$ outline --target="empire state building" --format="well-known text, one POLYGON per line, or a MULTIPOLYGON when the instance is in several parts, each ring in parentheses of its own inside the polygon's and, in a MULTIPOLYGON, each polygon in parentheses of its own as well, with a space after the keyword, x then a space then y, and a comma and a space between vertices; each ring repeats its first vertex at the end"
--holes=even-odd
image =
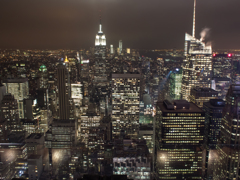
POLYGON ((100 54, 105 53, 106 47, 106 39, 105 34, 103 34, 101 21, 100 19, 99 30, 97 34, 96 33, 95 44, 95 54, 100 54))

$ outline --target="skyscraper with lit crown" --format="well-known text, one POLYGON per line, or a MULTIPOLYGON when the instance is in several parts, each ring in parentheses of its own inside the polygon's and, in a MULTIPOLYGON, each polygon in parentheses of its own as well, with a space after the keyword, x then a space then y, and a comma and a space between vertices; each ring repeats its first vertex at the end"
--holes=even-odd
POLYGON ((99 30, 97 34, 96 33, 95 44, 95 54, 101 54, 105 52, 106 48, 106 38, 104 33, 103 35, 102 26, 101 20, 100 18, 99 30))
POLYGON ((186 32, 185 37, 185 53, 184 51, 185 58, 183 61, 183 77, 182 81, 181 94, 183 99, 189 100, 189 98, 190 92, 192 87, 201 87, 210 88, 211 86, 211 82, 212 60, 212 49, 211 44, 205 43, 204 40, 205 36, 202 36, 200 40, 196 39, 195 36, 195 16, 196 0, 194 0, 193 26, 193 32, 192 36, 186 32))

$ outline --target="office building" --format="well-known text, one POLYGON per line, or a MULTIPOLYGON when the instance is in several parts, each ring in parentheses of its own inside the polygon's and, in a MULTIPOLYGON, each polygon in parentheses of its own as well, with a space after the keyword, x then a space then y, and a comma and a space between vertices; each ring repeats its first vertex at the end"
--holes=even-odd
POLYGON ((1 82, 0 80, 0 104, 2 100, 4 95, 6 94, 6 88, 1 82))
POLYGON ((110 54, 114 54, 114 49, 112 43, 110 46, 110 54))
POLYGON ((69 73, 65 65, 63 64, 59 64, 57 67, 57 86, 58 104, 58 115, 59 119, 69 119, 70 115, 70 104, 69 100, 71 96, 70 85, 69 73))
POLYGON ((26 145, 23 141, 25 140, 23 138, 18 136, 14 136, 13 139, 11 137, 10 140, 12 142, 2 143, 1 142, 0 147, 1 151, 0 153, 1 165, 0 172, 2 180, 3 179, 11 179, 17 174, 21 173, 21 169, 17 170, 15 168, 15 162, 19 159, 24 159, 26 162, 27 154, 27 150, 26 145))
POLYGON ((220 141, 217 147, 218 152, 217 153, 217 161, 216 165, 217 165, 214 170, 214 178, 217 179, 237 179, 239 176, 239 161, 240 155, 239 157, 240 148, 239 144, 240 142, 239 135, 240 137, 239 124, 239 118, 240 108, 239 110, 240 101, 239 97, 240 91, 240 85, 231 85, 228 91, 226 98, 226 104, 223 110, 222 120, 221 127, 220 141))
POLYGON ((203 109, 205 112, 206 119, 205 122, 205 126, 204 139, 205 147, 207 147, 206 166, 206 172, 205 172, 207 179, 212 179, 213 177, 213 171, 215 167, 214 165, 217 161, 216 160, 216 156, 217 152, 216 147, 218 141, 220 137, 220 133, 222 117, 223 109, 225 105, 225 102, 221 99, 210 99, 210 101, 208 102, 204 102, 203 105, 203 109))
POLYGON ((33 133, 36 133, 38 129, 38 124, 37 120, 27 119, 21 119, 21 124, 23 128, 24 131, 26 131, 26 136, 27 136, 33 133))
POLYGON ((45 142, 44 134, 42 133, 34 133, 30 134, 25 140, 27 149, 28 156, 32 154, 37 155, 41 155, 43 156, 45 146, 44 148, 44 140, 45 142))
POLYGON ((47 108, 48 106, 48 100, 49 96, 48 93, 48 89, 39 89, 35 92, 37 92, 37 103, 40 108, 47 108))
POLYGON ((184 100, 176 100, 171 103, 167 100, 164 100, 164 102, 158 102, 157 105, 155 125, 155 156, 154 169, 159 179, 202 179, 203 146, 205 115, 204 111, 200 109, 197 105, 188 102, 184 100))
POLYGON ((170 74, 169 81, 169 94, 170 98, 177 100, 181 99, 181 93, 182 77, 182 69, 177 68, 170 74))
POLYGON ((139 132, 139 137, 142 138, 146 140, 146 144, 148 148, 150 154, 154 153, 153 152, 154 146, 154 141, 153 137, 154 137, 153 125, 140 125, 139 132))
POLYGON ((85 60, 81 60, 81 73, 80 75, 81 81, 83 85, 83 97, 88 97, 89 95, 89 83, 90 75, 89 77, 90 63, 89 65, 90 60, 88 59, 83 59, 85 60))
POLYGON ((7 121, 7 130, 10 134, 11 131, 17 131, 20 127, 20 123, 18 111, 18 104, 16 99, 14 99, 14 96, 10 94, 6 94, 3 98, 0 106, 2 114, 3 119, 7 121))
POLYGON ((75 120, 68 120, 54 119, 49 129, 46 133, 45 146, 48 148, 57 149, 62 148, 67 149, 71 148, 75 144, 76 138, 76 124, 75 120))
POLYGON ((230 79, 233 78, 233 63, 232 54, 228 53, 230 54, 213 54, 213 58, 212 60, 213 66, 212 64, 213 72, 213 77, 230 78, 230 79))
POLYGON ((127 48, 127 54, 130 54, 131 51, 130 48, 127 48))
POLYGON ((48 74, 46 66, 43 64, 42 64, 39 69, 39 83, 38 87, 41 88, 47 88, 48 86, 48 74))
POLYGON ((104 33, 103 35, 101 20, 100 18, 99 30, 96 36, 95 41, 95 54, 103 54, 104 56, 106 49, 106 37, 104 33))
POLYGON ((38 155, 30 155, 27 160, 28 164, 28 168, 29 180, 39 180, 43 169, 42 156, 38 155))
POLYGON ((25 119, 33 119, 33 103, 34 99, 32 98, 27 98, 23 100, 24 110, 24 115, 25 119))
POLYGON ((126 176, 130 179, 138 180, 136 179, 145 179, 150 180, 151 178, 151 157, 148 151, 145 140, 136 140, 125 139, 121 140, 115 140, 114 142, 113 163, 113 174, 116 175, 128 175, 126 176))
POLYGON ((71 84, 71 97, 73 100, 75 105, 80 107, 82 105, 83 93, 82 88, 82 84, 80 83, 76 84, 71 84))
POLYGON ((112 134, 114 139, 117 138, 121 137, 123 135, 129 136, 129 137, 133 138, 138 136, 139 126, 139 107, 140 103, 141 83, 141 75, 139 74, 112 74, 112 134))
POLYGON ((28 164, 27 159, 19 158, 15 161, 14 168, 15 166, 15 178, 13 179, 19 179, 19 177, 22 179, 27 179, 29 177, 27 172, 28 170, 28 164))
POLYGON ((3 81, 3 83, 6 87, 6 89, 7 93, 11 93, 17 101, 18 105, 19 117, 21 119, 25 118, 24 115, 24 109, 23 100, 27 97, 29 93, 28 80, 27 78, 16 78, 12 79, 7 79, 3 81))
POLYGON ((119 40, 119 53, 121 56, 122 53, 122 49, 123 51, 122 46, 122 40, 119 40))
POLYGON ((149 94, 144 94, 143 97, 143 101, 140 102, 140 106, 139 119, 139 123, 142 124, 153 124, 153 108, 151 98, 149 94))
POLYGON ((185 44, 184 53, 185 59, 183 60, 183 64, 182 68, 183 70, 182 85, 181 90, 182 98, 186 100, 190 100, 189 99, 190 92, 192 87, 200 87, 209 88, 211 87, 211 83, 212 61, 212 49, 211 44, 204 42, 205 37, 201 37, 200 41, 196 38, 195 37, 195 14, 196 0, 194 2, 194 9, 193 28, 193 32, 192 36, 186 32, 185 37, 185 44))
POLYGON ((216 91, 218 92, 218 96, 219 98, 224 100, 225 102, 226 98, 226 95, 230 86, 231 82, 232 82, 230 78, 222 77, 214 77, 212 80, 212 84, 211 88, 216 91))
POLYGON ((206 115, 205 128, 205 136, 206 144, 212 148, 215 148, 217 143, 217 141, 220 137, 220 132, 222 117, 223 109, 225 105, 225 102, 221 99, 211 99, 207 102, 204 102, 203 105, 203 110, 204 110, 206 115))
POLYGON ((90 149, 97 144, 98 144, 98 141, 93 141, 95 135, 96 137, 96 133, 92 133, 95 131, 98 131, 99 125, 100 127, 100 122, 101 118, 99 113, 96 110, 96 105, 91 103, 88 107, 87 113, 83 115, 82 114, 80 122, 81 121, 78 127, 79 136, 81 140, 81 142, 84 142, 86 147, 90 149))
POLYGON ((7 120, 1 118, 1 115, 0 117, 0 143, 3 143, 7 141, 7 137, 8 133, 7 128, 7 120))
POLYGON ((194 103, 201 108, 203 107, 203 103, 206 102, 207 102, 211 99, 218 99, 218 92, 210 88, 191 88, 190 96, 189 98, 190 102, 193 102, 194 103))
POLYGON ((39 126, 39 132, 40 132, 45 134, 48 130, 49 129, 49 125, 50 125, 53 119, 52 112, 48 109, 42 108, 40 111, 39 126))

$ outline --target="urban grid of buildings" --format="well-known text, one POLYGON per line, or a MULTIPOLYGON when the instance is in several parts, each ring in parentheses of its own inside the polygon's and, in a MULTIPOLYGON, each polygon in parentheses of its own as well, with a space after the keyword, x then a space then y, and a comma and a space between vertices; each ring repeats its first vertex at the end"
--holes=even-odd
POLYGON ((163 50, 141 51, 124 47, 124 43, 121 39, 117 48, 107 44, 101 21, 95 39, 95 46, 87 50, 0 50, 0 179, 8 180, 13 179, 27 179, 31 180, 52 179, 62 180, 91 179, 111 179, 156 180, 160 179, 207 180, 236 180, 240 179, 240 86, 240 52, 234 51, 213 51, 210 43, 202 36, 200 40, 195 37, 195 20, 196 0, 194 0, 193 29, 192 35, 186 33, 184 50, 163 50))

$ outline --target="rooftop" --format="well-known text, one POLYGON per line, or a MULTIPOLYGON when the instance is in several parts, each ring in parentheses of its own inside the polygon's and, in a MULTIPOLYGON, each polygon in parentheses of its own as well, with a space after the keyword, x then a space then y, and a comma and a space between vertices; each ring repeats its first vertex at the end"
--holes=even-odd
POLYGON ((43 133, 32 133, 25 139, 40 139, 43 135, 43 133))
POLYGON ((201 92, 218 92, 210 88, 195 88, 197 87, 191 89, 194 91, 201 92))
POLYGON ((205 107, 206 106, 209 108, 214 109, 223 108, 225 105, 225 101, 224 101, 221 99, 212 99, 208 102, 205 102, 203 103, 205 107))
POLYGON ((7 79, 3 80, 3 83, 21 83, 28 82, 28 79, 26 78, 9 78, 11 79, 7 79))
MULTIPOLYGON (((193 103, 192 102, 188 102, 184 100, 180 100, 178 101, 174 100, 175 104, 171 103, 173 106, 174 107, 174 106, 179 104, 180 103, 182 104, 180 105, 186 104, 190 107, 188 108, 184 108, 184 105, 183 108, 166 108, 168 107, 162 102, 157 102, 157 106, 161 109, 162 112, 180 113, 188 113, 192 112, 196 113, 200 112, 199 113, 205 112, 203 110, 193 103)), ((170 103, 169 100, 168 102, 170 103)))
POLYGON ((141 78, 141 74, 112 74, 112 78, 141 78))
POLYGON ((41 157, 41 155, 37 155, 31 154, 33 155, 28 156, 28 160, 31 159, 40 159, 41 157))

